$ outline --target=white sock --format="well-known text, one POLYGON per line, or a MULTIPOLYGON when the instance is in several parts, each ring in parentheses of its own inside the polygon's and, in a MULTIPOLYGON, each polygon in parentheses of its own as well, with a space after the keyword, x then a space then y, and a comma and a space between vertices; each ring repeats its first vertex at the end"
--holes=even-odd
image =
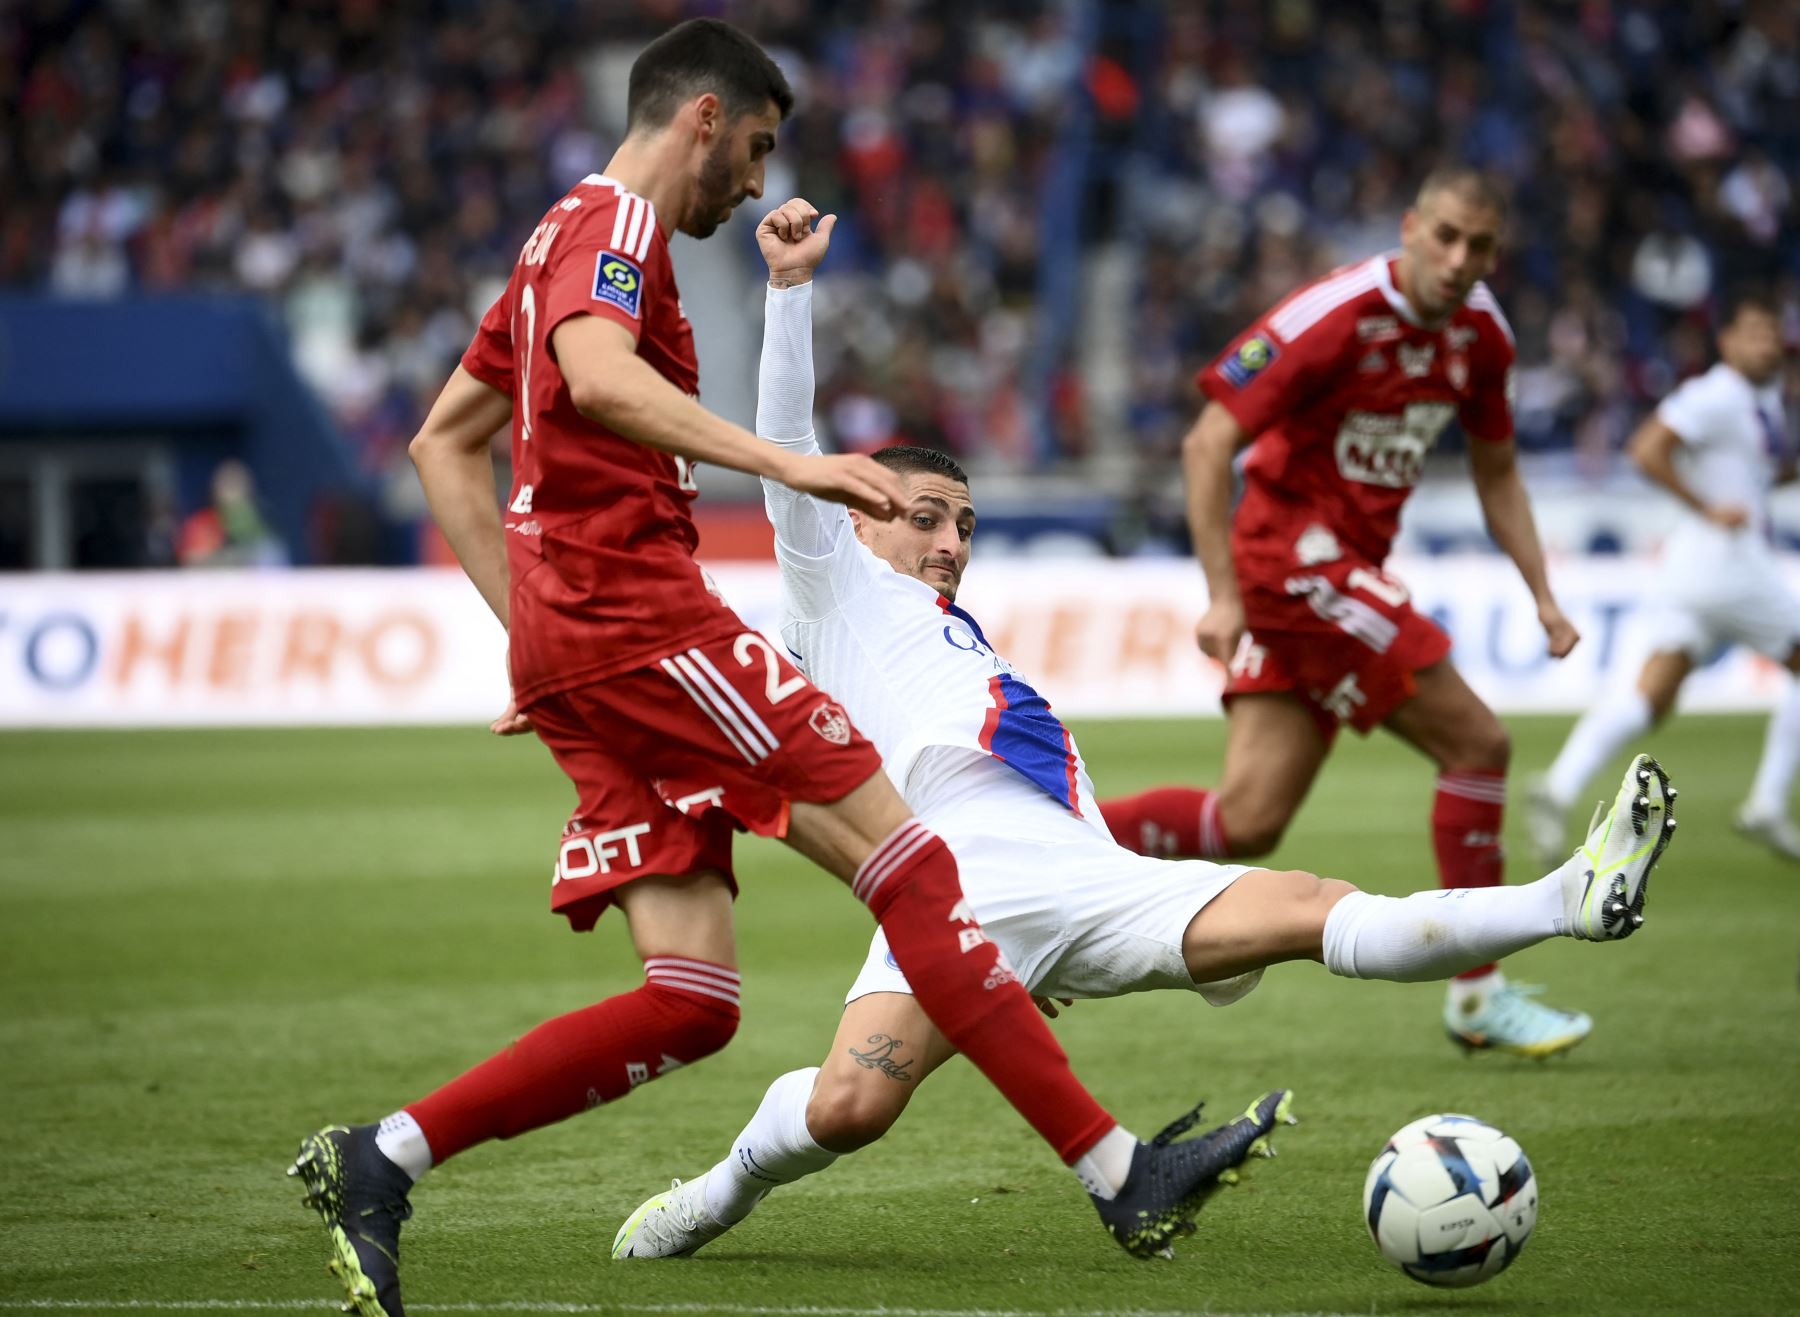
POLYGON ((1604 698, 1585 713, 1572 731, 1546 776, 1545 785, 1553 800, 1566 809, 1573 804, 1594 775, 1633 738, 1639 736, 1651 726, 1651 707, 1643 693, 1634 687, 1604 698))
POLYGON ((707 1172, 705 1199, 708 1210, 720 1224, 731 1225, 743 1219, 773 1189, 824 1169, 837 1159, 837 1155, 815 1143, 806 1124, 806 1111, 819 1070, 818 1066, 781 1075, 770 1086, 753 1117, 734 1142, 731 1153, 707 1172))
POLYGON ((1070 1167, 1090 1194, 1108 1200, 1115 1198, 1126 1181, 1139 1140, 1122 1126, 1116 1125, 1070 1167))
POLYGON ((1353 891, 1333 906, 1324 929, 1324 963, 1331 972, 1345 977, 1410 982, 1448 978, 1461 971, 1500 958, 1564 932, 1564 903, 1561 879, 1555 874, 1527 885, 1421 891, 1400 899, 1353 891))
POLYGON ((376 1140, 378 1149, 416 1183, 433 1165, 431 1150, 422 1129, 409 1112, 402 1110, 383 1119, 378 1126, 376 1140))
POLYGON ((1758 816, 1786 816, 1789 791, 1800 756, 1800 681, 1790 681, 1768 724, 1764 748, 1748 801, 1750 812, 1758 816))

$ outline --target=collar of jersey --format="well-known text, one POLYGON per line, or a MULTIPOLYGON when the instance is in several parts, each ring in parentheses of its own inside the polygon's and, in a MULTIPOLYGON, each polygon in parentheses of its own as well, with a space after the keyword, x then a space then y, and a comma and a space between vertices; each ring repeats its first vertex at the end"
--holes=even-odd
POLYGON ((968 612, 958 607, 942 594, 934 591, 937 604, 942 611, 961 620, 970 627, 977 640, 983 645, 991 649, 979 624, 968 612))
POLYGON ((1379 288, 1391 308, 1407 322, 1417 328, 1428 330, 1442 329, 1455 314, 1453 310, 1437 321, 1431 321, 1420 316, 1404 293, 1394 283, 1391 263, 1397 260, 1402 253, 1399 249, 1393 249, 1373 258, 1379 288))

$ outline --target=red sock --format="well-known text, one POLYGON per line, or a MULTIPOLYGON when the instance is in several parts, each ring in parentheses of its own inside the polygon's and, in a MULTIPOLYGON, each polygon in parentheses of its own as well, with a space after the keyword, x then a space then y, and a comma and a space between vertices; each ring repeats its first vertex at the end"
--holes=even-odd
POLYGON ((561 1120, 620 1097, 641 1084, 719 1050, 731 1039, 739 1020, 737 971, 713 963, 671 957, 648 960, 646 985, 541 1024, 497 1054, 407 1108, 422 1128, 435 1165, 474 1145, 495 1138, 508 1138, 561 1120))
MULTIPOLYGON (((1501 837, 1505 795, 1505 774, 1471 771, 1441 774, 1438 779, 1431 820, 1434 846, 1442 888, 1494 887, 1503 883, 1504 857, 1501 837)), ((1490 973, 1497 967, 1491 963, 1459 973, 1457 979, 1475 979, 1490 973)))
POLYGON ((1137 853, 1160 858, 1226 858, 1230 853, 1219 815, 1217 794, 1209 789, 1163 786, 1129 797, 1099 802, 1102 815, 1117 843, 1137 853))
POLYGON ((964 901, 954 857, 941 839, 915 820, 909 820, 878 846, 856 873, 852 890, 875 913, 921 1007, 947 1038, 966 1055, 1068 1164, 1073 1164, 1117 1124, 1074 1077, 1066 1056, 999 950, 980 929, 964 901))

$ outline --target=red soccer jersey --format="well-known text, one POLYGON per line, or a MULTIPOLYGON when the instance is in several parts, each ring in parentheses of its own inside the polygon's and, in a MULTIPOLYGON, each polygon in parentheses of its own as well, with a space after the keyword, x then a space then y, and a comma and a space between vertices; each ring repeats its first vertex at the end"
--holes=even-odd
POLYGON ((610 318, 634 333, 639 356, 684 393, 698 396, 698 366, 689 325, 682 312, 667 243, 650 202, 601 175, 589 175, 552 207, 524 245, 505 290, 485 316, 461 363, 473 376, 513 397, 513 484, 505 520, 510 576, 510 665, 518 703, 630 670, 708 634, 742 626, 711 588, 692 556, 698 540, 690 509, 696 488, 690 463, 617 435, 578 413, 550 345, 551 331, 571 316, 589 314, 610 318))
POLYGON ((1420 477, 1426 454, 1454 415, 1476 443, 1512 438, 1510 395, 1514 352, 1511 332, 1490 290, 1478 282, 1464 305, 1436 325, 1423 322, 1396 286, 1392 253, 1340 269, 1299 289, 1250 326, 1196 378, 1204 394, 1226 407, 1253 438, 1244 470, 1247 487, 1234 519, 1232 545, 1239 574, 1260 582, 1278 582, 1297 565, 1340 557, 1339 546, 1379 566, 1398 528, 1400 509, 1420 477))

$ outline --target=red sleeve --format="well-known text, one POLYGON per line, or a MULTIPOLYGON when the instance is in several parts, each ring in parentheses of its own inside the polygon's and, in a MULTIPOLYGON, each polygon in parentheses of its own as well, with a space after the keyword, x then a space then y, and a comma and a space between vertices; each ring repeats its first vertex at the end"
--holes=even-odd
POLYGON ((1511 440, 1514 435, 1512 408, 1515 352, 1510 338, 1494 322, 1483 324, 1472 353, 1470 395, 1460 408, 1459 417, 1464 431, 1473 439, 1501 442, 1511 440))
POLYGON ((514 396, 514 362, 511 329, 510 299, 511 283, 482 317, 474 338, 462 357, 461 364, 475 378, 509 396, 514 396))
POLYGON ((1270 328, 1266 314, 1238 336, 1219 357, 1196 374, 1196 383, 1205 396, 1225 407, 1249 435, 1255 436, 1306 404, 1329 376, 1347 338, 1345 327, 1354 323, 1352 316, 1330 315, 1307 327, 1290 342, 1285 342, 1270 328))

